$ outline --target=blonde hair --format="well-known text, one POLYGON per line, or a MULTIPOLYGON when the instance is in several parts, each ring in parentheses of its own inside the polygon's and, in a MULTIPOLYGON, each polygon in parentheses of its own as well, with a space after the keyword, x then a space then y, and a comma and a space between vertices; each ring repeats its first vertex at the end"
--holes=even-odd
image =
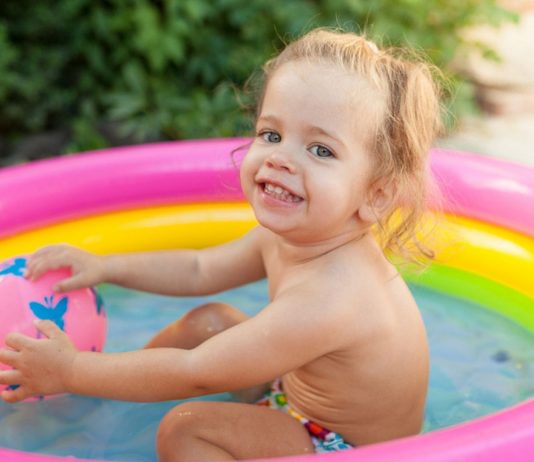
POLYGON ((396 192, 392 207, 381 216, 377 216, 376 229, 378 239, 384 249, 412 261, 433 257, 433 252, 422 244, 416 233, 419 222, 427 207, 427 195, 432 187, 428 165, 428 153, 432 143, 442 129, 440 91, 434 77, 439 71, 433 66, 423 61, 412 52, 398 49, 380 50, 375 44, 356 34, 322 29, 315 29, 285 47, 280 54, 263 65, 263 83, 256 110, 259 115, 269 78, 285 63, 303 60, 337 66, 366 80, 384 99, 384 104, 378 103, 376 132, 369 145, 375 168, 372 183, 385 180, 395 185, 396 192))

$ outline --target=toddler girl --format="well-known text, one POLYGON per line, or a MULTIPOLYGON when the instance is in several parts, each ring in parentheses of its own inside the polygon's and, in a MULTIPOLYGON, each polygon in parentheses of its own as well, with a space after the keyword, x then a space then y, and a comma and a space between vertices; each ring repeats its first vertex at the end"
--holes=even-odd
POLYGON ((36 324, 46 338, 38 340, 14 333, 5 338, 8 347, 0 351, 0 360, 14 369, 0 372, 0 383, 21 385, 16 390, 3 391, 2 398, 11 403, 35 395, 67 392, 122 400, 153 401, 181 399, 232 390, 246 402, 184 402, 168 413, 162 422, 156 440, 161 461, 234 460, 283 456, 345 449, 415 434, 421 430, 428 379, 428 350, 424 326, 414 298, 383 251, 411 252, 424 249, 415 240, 414 229, 424 209, 427 180, 427 153, 440 126, 438 94, 428 65, 395 57, 355 34, 315 30, 291 44, 264 66, 264 86, 258 103, 255 136, 240 167, 241 184, 259 225, 241 239, 214 248, 99 256, 66 245, 42 248, 29 259, 27 278, 36 279, 49 270, 68 266, 73 275, 58 285, 59 292, 106 282, 161 294, 184 295, 210 294, 268 277, 270 303, 252 319, 227 304, 211 303, 198 307, 155 336, 143 350, 123 353, 78 352, 65 334, 49 321, 36 324))

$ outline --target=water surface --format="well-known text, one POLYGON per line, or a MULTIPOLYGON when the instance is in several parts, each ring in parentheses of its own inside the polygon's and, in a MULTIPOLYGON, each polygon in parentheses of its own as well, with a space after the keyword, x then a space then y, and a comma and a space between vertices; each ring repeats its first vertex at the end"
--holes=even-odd
MULTIPOLYGON (((534 395, 534 336, 521 327, 499 315, 472 304, 430 290, 412 286, 413 293, 422 311, 429 337, 431 357, 431 376, 424 431, 429 431, 478 417, 512 405, 534 395)), ((66 395, 54 399, 12 405, 0 404, 0 446, 29 451, 92 458, 137 462, 156 461, 154 441, 159 420, 178 402, 140 404, 78 397, 66 395)), ((100 288, 108 314, 109 330, 105 351, 125 351, 140 348, 156 332, 191 308, 210 300, 220 300, 234 305, 251 315, 259 311, 267 301, 266 281, 261 281, 214 297, 178 298, 152 295, 105 285, 100 288)), ((228 395, 219 395, 206 399, 229 399, 228 395)))

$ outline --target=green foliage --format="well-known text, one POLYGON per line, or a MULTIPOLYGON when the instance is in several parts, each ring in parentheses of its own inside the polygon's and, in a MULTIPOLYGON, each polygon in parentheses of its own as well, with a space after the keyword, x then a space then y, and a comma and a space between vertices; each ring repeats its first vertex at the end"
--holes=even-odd
MULTIPOLYGON (((73 135, 69 151, 105 146, 106 141, 96 128, 105 121, 118 123, 121 133, 138 141, 240 135, 250 127, 249 117, 240 108, 241 89, 247 78, 286 41, 316 26, 340 26, 347 29, 366 32, 368 36, 384 44, 414 46, 425 51, 433 62, 444 69, 464 43, 460 30, 475 24, 485 23, 497 25, 503 21, 513 19, 513 15, 497 6, 494 0, 307 0, 100 0, 19 0, 0 2, 0 132, 10 138, 52 129, 69 129, 73 135)), ((470 100, 469 91, 462 91, 461 103, 456 107, 465 107, 470 100)), ((462 82, 457 75, 450 74, 453 88, 462 82)), ((492 52, 472 43, 488 56, 492 52)))

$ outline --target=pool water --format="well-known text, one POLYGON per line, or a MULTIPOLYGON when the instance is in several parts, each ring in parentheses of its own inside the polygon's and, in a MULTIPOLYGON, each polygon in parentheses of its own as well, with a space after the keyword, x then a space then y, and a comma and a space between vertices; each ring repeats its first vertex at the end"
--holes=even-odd
MULTIPOLYGON (((534 395, 534 336, 521 327, 496 314, 472 304, 413 285, 412 290, 422 310, 429 337, 431 356, 431 377, 424 430, 429 431, 478 417, 509 406, 534 395)), ((0 402, 0 446, 15 449, 60 455, 134 462, 156 461, 154 442, 158 423, 163 416, 177 402, 141 404, 85 398, 67 395, 48 400, 10 405, 0 402)), ((105 351, 124 351, 140 348, 157 331, 193 307, 210 300, 220 300, 234 305, 253 316, 267 302, 267 288, 265 280, 214 297, 178 298, 151 295, 106 285, 100 288, 108 314, 109 330, 105 351)), ((230 399, 226 394, 203 399, 230 399)))

